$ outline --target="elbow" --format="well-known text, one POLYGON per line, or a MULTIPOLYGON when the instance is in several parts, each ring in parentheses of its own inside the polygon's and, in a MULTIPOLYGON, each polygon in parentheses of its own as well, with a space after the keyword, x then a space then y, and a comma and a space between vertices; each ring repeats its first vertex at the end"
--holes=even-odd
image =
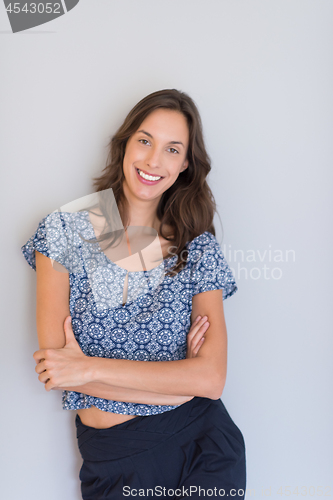
POLYGON ((207 388, 207 395, 206 397, 210 399, 215 400, 219 399, 222 395, 225 386, 226 378, 224 375, 214 373, 214 374, 211 379, 209 386, 207 388))
MULTIPOLYGON (((214 400, 219 399, 222 395, 224 388, 226 380, 226 367, 221 366, 221 364, 212 363, 209 359, 208 363, 205 359, 202 365, 202 370, 199 370, 195 373, 197 374, 195 386, 195 396, 207 398, 214 400)), ((198 357, 193 359, 197 359, 198 357)))

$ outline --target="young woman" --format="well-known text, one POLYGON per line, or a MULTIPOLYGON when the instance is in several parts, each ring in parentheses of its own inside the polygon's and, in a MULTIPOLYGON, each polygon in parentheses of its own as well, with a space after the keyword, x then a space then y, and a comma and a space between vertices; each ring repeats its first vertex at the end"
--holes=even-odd
POLYGON ((119 499, 128 496, 146 496, 150 498, 194 498, 226 496, 244 498, 246 483, 245 445, 242 433, 230 417, 221 399, 227 372, 227 335, 222 302, 237 291, 235 280, 216 239, 213 221, 216 205, 206 180, 211 167, 204 143, 200 116, 192 99, 185 93, 172 89, 151 93, 135 105, 111 140, 107 164, 101 176, 95 180, 96 193, 113 196, 124 229, 108 224, 114 214, 104 201, 94 210, 83 210, 70 213, 54 212, 41 221, 36 232, 22 248, 25 258, 37 273, 37 330, 40 349, 34 353, 37 373, 46 390, 62 390, 63 409, 77 410, 76 423, 78 444, 83 460, 80 475, 83 500, 119 499), (160 265, 146 265, 149 260, 137 259, 147 247, 156 249, 156 240, 162 255, 160 265), (128 248, 128 256, 113 253, 118 246, 103 245, 113 230, 128 248), (155 245, 146 245, 149 235, 157 234, 155 245), (153 282, 157 271, 163 271, 163 278, 153 282), (138 236, 139 227, 147 229, 138 236))

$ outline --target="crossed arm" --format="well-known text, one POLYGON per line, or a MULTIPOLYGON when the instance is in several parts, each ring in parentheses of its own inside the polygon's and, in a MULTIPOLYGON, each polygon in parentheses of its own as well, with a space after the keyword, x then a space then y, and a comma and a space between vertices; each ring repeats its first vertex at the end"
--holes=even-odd
MULTIPOLYGON (((63 390, 71 390, 106 399, 149 404, 166 404, 175 405, 183 403, 193 396, 198 396, 218 399, 222 394, 226 378, 227 358, 227 335, 223 309, 222 290, 215 290, 195 295, 192 300, 191 329, 188 336, 193 335, 194 340, 205 334, 205 340, 197 351, 195 357, 188 357, 184 360, 151 362, 120 359, 112 359, 84 356, 84 373, 78 385, 51 387, 63 390), (195 327, 195 320, 199 314, 209 318, 209 327, 199 331, 200 321, 195 327)), ((50 366, 46 360, 49 350, 61 350, 65 345, 64 320, 69 314, 69 274, 54 270, 49 259, 36 251, 37 289, 37 331, 40 350, 46 349, 44 359, 35 370, 40 373, 39 380, 46 382, 40 369, 47 370, 50 366)))

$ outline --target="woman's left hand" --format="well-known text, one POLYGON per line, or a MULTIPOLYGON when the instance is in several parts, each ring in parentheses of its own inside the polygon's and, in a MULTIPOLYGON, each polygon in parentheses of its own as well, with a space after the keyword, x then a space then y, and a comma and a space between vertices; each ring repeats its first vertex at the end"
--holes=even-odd
POLYGON ((187 335, 187 346, 186 359, 192 358, 196 356, 203 343, 205 339, 204 335, 209 327, 208 317, 207 316, 201 317, 199 315, 191 326, 188 334, 187 335))
POLYGON ((33 356, 37 364, 35 371, 40 374, 38 378, 41 382, 45 383, 45 388, 48 392, 52 389, 59 389, 67 387, 72 387, 83 385, 88 382, 85 380, 87 373, 87 362, 89 357, 84 354, 75 338, 72 328, 70 315, 65 320, 64 327, 66 343, 64 347, 59 349, 41 349, 35 352, 33 356))

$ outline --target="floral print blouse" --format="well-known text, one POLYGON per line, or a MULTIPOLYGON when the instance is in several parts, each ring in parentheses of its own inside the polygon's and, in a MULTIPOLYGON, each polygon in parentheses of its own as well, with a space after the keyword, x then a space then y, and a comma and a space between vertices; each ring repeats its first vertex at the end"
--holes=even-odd
MULTIPOLYGON (((185 245, 188 251, 186 267, 172 277, 164 275, 177 261, 176 255, 166 259, 157 267, 148 271, 128 271, 111 261, 101 250, 98 243, 86 242, 96 237, 87 211, 71 213, 54 212, 41 220, 36 231, 21 249, 28 264, 36 271, 35 250, 63 265, 69 273, 70 293, 69 305, 74 335, 85 355, 90 356, 147 361, 165 361, 186 359, 186 338, 191 326, 192 297, 201 292, 222 289, 224 300, 234 294, 238 289, 232 272, 214 235, 206 231, 185 245), (122 302, 125 278, 127 278, 127 294, 126 303, 122 302)), ((157 414, 174 409, 180 405, 156 405, 122 402, 99 398, 73 391, 62 391, 62 405, 64 410, 77 410, 94 406, 103 411, 131 415, 148 415, 157 414)))

